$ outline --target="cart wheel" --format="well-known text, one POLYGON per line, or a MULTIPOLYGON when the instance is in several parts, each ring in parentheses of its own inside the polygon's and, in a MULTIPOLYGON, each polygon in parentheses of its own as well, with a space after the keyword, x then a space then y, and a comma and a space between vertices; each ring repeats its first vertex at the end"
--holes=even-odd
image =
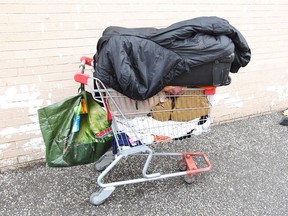
POLYGON ((184 180, 187 184, 191 184, 195 182, 197 177, 196 175, 186 175, 184 176, 184 180))
POLYGON ((96 163, 94 165, 95 170, 99 172, 100 172, 104 171, 106 167, 101 165, 102 164, 96 163))
POLYGON ((99 200, 100 192, 95 192, 91 194, 90 199, 90 203, 94 205, 99 205, 103 203, 104 203, 104 202, 106 199, 101 200, 100 198, 99 200))
POLYGON ((100 191, 96 192, 91 194, 90 199, 90 203, 94 205, 99 205, 105 202, 105 201, 112 193, 115 189, 115 187, 109 187, 105 188, 101 188, 100 191))
POLYGON ((181 160, 178 165, 179 170, 182 171, 186 171, 187 170, 187 166, 185 162, 186 161, 181 160))
POLYGON ((114 160, 114 156, 112 155, 107 155, 105 154, 99 158, 94 164, 94 166, 95 170, 101 172, 106 169, 107 166, 114 160))

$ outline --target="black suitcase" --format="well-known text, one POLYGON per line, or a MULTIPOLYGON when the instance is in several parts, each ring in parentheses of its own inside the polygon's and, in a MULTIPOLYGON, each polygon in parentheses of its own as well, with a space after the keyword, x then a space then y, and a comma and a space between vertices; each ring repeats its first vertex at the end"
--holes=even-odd
POLYGON ((233 63, 234 57, 234 52, 229 55, 224 57, 208 63, 194 67, 188 72, 178 77, 171 82, 170 81, 169 85, 176 86, 219 86, 228 85, 231 83, 231 79, 229 75, 232 61, 233 63))

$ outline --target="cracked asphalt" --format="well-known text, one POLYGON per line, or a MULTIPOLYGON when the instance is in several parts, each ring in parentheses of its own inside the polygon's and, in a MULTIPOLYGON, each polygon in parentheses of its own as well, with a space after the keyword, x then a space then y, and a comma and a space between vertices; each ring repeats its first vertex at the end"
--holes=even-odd
MULTIPOLYGON (((0 173, 0 215, 4 216, 9 215, 47 215, 51 216, 60 215, 116 216, 121 215, 129 216, 146 215, 171 215, 236 216, 262 215, 280 216, 288 215, 288 127, 279 125, 279 123, 283 117, 278 111, 269 114, 212 126, 211 131, 185 140, 155 146, 155 151, 175 152, 184 151, 200 151, 206 154, 213 166, 210 171, 200 175, 192 185, 184 182, 183 177, 178 177, 155 181, 117 187, 110 197, 102 205, 94 206, 89 203, 90 194, 100 189, 95 182, 100 173, 93 169, 93 164, 66 168, 48 168, 42 163, 38 163, 32 166, 11 171, 0 173)), ((133 156, 121 161, 105 179, 109 181, 120 179, 128 179, 138 177, 144 158, 133 156)), ((162 172, 176 171, 179 158, 154 157, 151 169, 162 172)))

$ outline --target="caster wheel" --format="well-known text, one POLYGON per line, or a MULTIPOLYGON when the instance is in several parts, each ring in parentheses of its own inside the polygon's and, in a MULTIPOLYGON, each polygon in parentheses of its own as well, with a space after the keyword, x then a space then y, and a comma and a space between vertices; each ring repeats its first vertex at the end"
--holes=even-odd
POLYGON ((102 192, 95 192, 91 194, 90 199, 90 203, 94 205, 99 205, 105 202, 106 199, 102 199, 101 201, 100 194, 102 192))
POLYGON ((105 201, 112 193, 115 189, 115 187, 108 187, 104 188, 101 188, 100 191, 96 192, 91 194, 90 199, 90 203, 94 205, 99 205, 105 202, 105 201))
POLYGON ((102 164, 95 163, 94 165, 94 169, 99 172, 100 172, 104 171, 106 167, 101 165, 102 164))
POLYGON ((193 183, 197 180, 197 176, 195 175, 185 175, 184 177, 184 181, 188 184, 192 184, 193 183))
POLYGON ((185 162, 181 160, 178 165, 179 170, 182 171, 186 171, 187 170, 187 166, 185 162))
POLYGON ((104 171, 109 164, 114 160, 114 156, 112 155, 106 154, 108 155, 104 154, 100 159, 99 157, 99 160, 94 163, 94 168, 95 170, 100 172, 104 171))

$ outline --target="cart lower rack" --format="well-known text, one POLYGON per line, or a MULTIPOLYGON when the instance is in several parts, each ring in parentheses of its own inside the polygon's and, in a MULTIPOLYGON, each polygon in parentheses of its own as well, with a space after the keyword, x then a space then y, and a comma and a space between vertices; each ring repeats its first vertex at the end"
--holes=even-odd
POLYGON ((101 188, 99 192, 93 193, 90 197, 90 202, 95 205, 102 204, 111 194, 117 186, 156 180, 173 177, 184 176, 184 180, 188 183, 192 183, 196 176, 200 173, 205 172, 211 169, 211 164, 205 154, 201 152, 164 153, 164 152, 157 153, 152 150, 151 145, 158 143, 166 143, 189 137, 194 134, 199 134, 208 130, 210 125, 210 106, 209 95, 207 95, 207 89, 199 88, 173 87, 167 87, 156 95, 144 101, 135 101, 113 90, 108 88, 98 79, 84 74, 85 64, 91 65, 91 59, 86 57, 81 58, 80 72, 74 75, 74 80, 88 86, 95 100, 102 104, 106 111, 109 118, 111 117, 111 127, 113 135, 112 148, 112 153, 105 153, 95 164, 95 169, 102 172, 96 181, 101 188), (145 156, 145 162, 142 169, 142 177, 138 178, 105 183, 103 178, 124 158, 129 156, 145 156), (179 171, 171 173, 162 173, 158 172, 150 173, 148 171, 152 158, 156 156, 171 156, 181 158, 178 165, 179 171), (194 158, 201 158, 202 163, 200 167, 194 158))

